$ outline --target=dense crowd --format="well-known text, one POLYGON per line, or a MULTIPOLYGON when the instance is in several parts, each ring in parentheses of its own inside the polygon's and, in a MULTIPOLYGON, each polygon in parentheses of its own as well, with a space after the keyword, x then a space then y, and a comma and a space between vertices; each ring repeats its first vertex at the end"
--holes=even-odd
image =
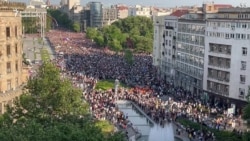
MULTIPOLYGON (((212 104, 202 104, 201 99, 180 87, 175 87, 174 85, 159 79, 157 75, 157 69, 152 66, 152 56, 145 54, 135 54, 133 57, 133 64, 131 65, 127 63, 122 53, 116 53, 104 48, 96 48, 94 44, 91 40, 85 39, 85 35, 82 33, 74 33, 58 30, 53 30, 47 34, 51 45, 59 55, 56 60, 57 65, 62 69, 65 76, 69 76, 75 85, 84 89, 84 97, 89 101, 93 116, 98 119, 108 119, 114 124, 118 125, 125 129, 129 123, 126 114, 119 111, 115 104, 115 99, 123 99, 132 101, 138 105, 141 109, 157 123, 164 125, 165 122, 174 121, 180 117, 189 119, 195 122, 220 130, 226 129, 224 130, 232 129, 236 130, 235 127, 242 124, 238 117, 232 115, 228 115, 225 111, 227 110, 212 104), (99 79, 117 79, 121 82, 131 87, 129 88, 120 88, 117 96, 113 90, 103 92, 94 90, 95 84, 99 79), (220 117, 216 116, 211 118, 211 112, 216 111, 224 111, 220 117), (163 94, 167 95, 167 100, 161 100, 159 96, 163 94)), ((213 140, 214 136, 212 133, 203 131, 196 131, 191 128, 186 128, 186 131, 191 139, 209 140, 213 140)), ((237 131, 240 135, 243 132, 239 130, 237 131)))

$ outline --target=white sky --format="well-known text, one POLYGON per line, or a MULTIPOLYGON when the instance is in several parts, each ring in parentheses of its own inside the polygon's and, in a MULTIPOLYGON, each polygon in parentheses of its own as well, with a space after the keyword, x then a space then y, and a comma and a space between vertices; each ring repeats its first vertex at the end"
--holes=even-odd
MULTIPOLYGON (((91 1, 98 1, 104 4, 104 6, 107 6, 116 4, 120 3, 130 5, 134 5, 139 4, 144 6, 148 6, 167 7, 186 6, 192 6, 194 5, 201 6, 203 2, 209 1, 207 0, 80 0, 82 5, 86 6, 84 5, 87 5, 85 4, 91 1)), ((247 7, 250 7, 250 0, 214 0, 212 1, 216 4, 231 4, 234 6, 241 6, 239 5, 245 3, 247 7)), ((59 5, 60 1, 61 0, 50 0, 50 3, 53 4, 59 5)), ((29 2, 29 0, 9 0, 12 1, 25 2, 29 2)), ((43 0, 45 1, 47 0, 43 0)))

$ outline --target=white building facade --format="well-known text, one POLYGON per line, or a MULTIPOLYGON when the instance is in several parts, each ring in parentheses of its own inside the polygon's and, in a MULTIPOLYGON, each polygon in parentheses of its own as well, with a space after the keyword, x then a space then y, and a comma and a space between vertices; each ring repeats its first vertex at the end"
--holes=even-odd
POLYGON ((163 34, 164 36, 165 23, 164 18, 165 20, 165 16, 157 16, 159 17, 155 17, 153 18, 154 30, 154 34, 153 51, 153 65, 157 67, 157 68, 161 68, 160 67, 162 63, 162 54, 163 48, 164 38, 163 34))
POLYGON ((206 35, 206 39, 205 43, 206 47, 205 52, 206 55, 204 59, 205 60, 204 73, 203 85, 206 92, 211 94, 211 93, 235 100, 246 101, 246 98, 250 84, 250 32, 250 9, 242 8, 231 8, 229 9, 224 9, 220 10, 215 18, 207 20, 206 35))
POLYGON ((250 84, 250 8, 229 8, 225 9, 219 9, 218 13, 210 15, 208 19, 203 18, 193 19, 188 19, 188 15, 181 18, 170 16, 165 17, 164 27, 159 23, 154 22, 154 37, 153 60, 153 65, 157 67, 160 73, 161 78, 169 82, 174 84, 175 87, 179 86, 199 97, 205 102, 209 102, 221 107, 230 108, 234 107, 234 113, 238 114, 242 113, 241 110, 246 102, 250 84))
POLYGON ((147 6, 136 5, 133 7, 129 7, 128 10, 128 16, 138 16, 151 17, 151 8, 147 6))
POLYGON ((176 66, 175 68, 176 52, 176 38, 178 27, 178 18, 175 16, 167 16, 165 17, 164 28, 164 33, 163 38, 164 38, 162 54, 160 55, 162 55, 164 59, 162 60, 161 69, 161 75, 164 79, 166 81, 171 82, 171 84, 174 84, 174 78, 175 72, 176 66))

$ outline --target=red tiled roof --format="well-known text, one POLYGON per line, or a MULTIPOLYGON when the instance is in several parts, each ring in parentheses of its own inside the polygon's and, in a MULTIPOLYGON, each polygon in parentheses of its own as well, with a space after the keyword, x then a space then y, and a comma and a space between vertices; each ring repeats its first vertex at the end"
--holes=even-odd
POLYGON ((118 6, 117 9, 120 10, 128 10, 128 7, 124 6, 118 6))
POLYGON ((169 15, 172 16, 180 17, 188 13, 188 10, 177 10, 171 14, 169 15))

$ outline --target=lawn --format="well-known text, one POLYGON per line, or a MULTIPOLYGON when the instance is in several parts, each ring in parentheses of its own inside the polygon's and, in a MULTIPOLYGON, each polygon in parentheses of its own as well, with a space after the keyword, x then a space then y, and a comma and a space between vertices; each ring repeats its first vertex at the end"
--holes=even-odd
POLYGON ((212 132, 217 137, 215 138, 219 141, 225 140, 226 141, 242 141, 241 136, 238 135, 232 132, 228 131, 224 131, 218 130, 204 126, 198 123, 196 123, 184 118, 178 118, 177 121, 178 122, 184 126, 185 127, 190 127, 196 130, 200 130, 201 129, 212 132))
POLYGON ((41 59, 44 61, 49 61, 50 60, 50 56, 47 50, 48 49, 41 49, 40 54, 41 52, 41 59))
POLYGON ((107 135, 113 132, 114 132, 115 128, 114 129, 114 125, 110 124, 109 121, 105 120, 100 120, 96 122, 95 125, 95 126, 99 127, 104 134, 105 135, 107 135))
MULTIPOLYGON (((98 90, 104 90, 104 91, 112 89, 115 87, 115 80, 99 80, 96 85, 95 89, 98 90)), ((118 86, 123 87, 128 87, 126 85, 120 82, 120 85, 118 86)))

